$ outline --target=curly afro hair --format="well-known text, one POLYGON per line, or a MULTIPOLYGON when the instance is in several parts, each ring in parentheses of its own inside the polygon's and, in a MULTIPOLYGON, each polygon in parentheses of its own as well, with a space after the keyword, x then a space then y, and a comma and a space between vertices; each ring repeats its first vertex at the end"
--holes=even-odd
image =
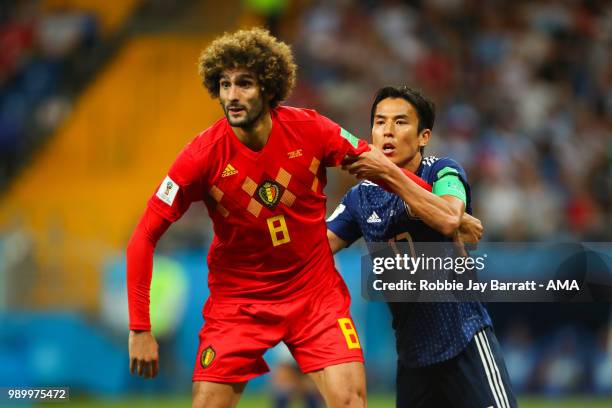
POLYGON ((212 42, 200 55, 198 65, 203 84, 213 98, 219 98, 219 81, 223 70, 241 68, 246 69, 254 74, 264 93, 270 97, 270 107, 275 107, 289 96, 295 84, 296 74, 296 67, 290 46, 272 36, 267 30, 260 28, 245 29, 230 34, 226 33, 212 42))

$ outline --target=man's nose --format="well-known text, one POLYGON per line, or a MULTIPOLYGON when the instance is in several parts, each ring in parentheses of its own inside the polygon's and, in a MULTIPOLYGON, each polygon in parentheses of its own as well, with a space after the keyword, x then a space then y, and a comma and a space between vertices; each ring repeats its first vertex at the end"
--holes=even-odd
POLYGON ((394 135, 394 124, 392 123, 386 123, 384 127, 384 136, 389 137, 393 137, 394 135))
POLYGON ((230 100, 234 100, 238 99, 238 91, 236 86, 232 85, 231 85, 228 90, 228 99, 230 100))

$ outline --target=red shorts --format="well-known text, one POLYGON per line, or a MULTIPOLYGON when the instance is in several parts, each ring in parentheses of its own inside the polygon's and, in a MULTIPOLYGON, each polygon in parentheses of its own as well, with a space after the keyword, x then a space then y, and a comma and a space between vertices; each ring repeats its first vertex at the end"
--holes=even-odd
POLYGON ((285 342, 303 372, 311 372, 333 365, 348 362, 363 362, 363 356, 358 336, 350 315, 350 296, 344 282, 329 289, 312 291, 304 296, 300 296, 289 302, 266 304, 228 304, 208 299, 203 310, 205 322, 199 334, 200 341, 192 381, 235 382, 242 382, 266 373, 270 370, 263 358, 264 353, 281 341, 285 342))

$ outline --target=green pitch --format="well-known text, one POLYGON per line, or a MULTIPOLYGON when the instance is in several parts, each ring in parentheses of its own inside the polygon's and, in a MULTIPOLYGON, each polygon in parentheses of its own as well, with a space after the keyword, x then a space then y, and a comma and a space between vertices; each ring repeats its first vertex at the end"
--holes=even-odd
MULTIPOLYGON (((191 407, 191 402, 190 398, 165 398, 129 398, 118 400, 99 400, 75 399, 65 404, 54 403, 50 405, 49 403, 38 405, 42 407, 67 408, 140 408, 191 407)), ((540 398, 521 398, 518 405, 522 408, 607 408, 612 407, 612 397, 598 399, 587 397, 583 398, 548 399, 540 398)), ((272 407, 271 400, 266 396, 252 395, 248 395, 243 398, 238 406, 240 408, 265 408, 272 407)), ((393 395, 373 395, 368 398, 368 408, 394 408, 394 400, 393 395)), ((294 404, 292 408, 296 408, 301 407, 301 404, 294 404)))

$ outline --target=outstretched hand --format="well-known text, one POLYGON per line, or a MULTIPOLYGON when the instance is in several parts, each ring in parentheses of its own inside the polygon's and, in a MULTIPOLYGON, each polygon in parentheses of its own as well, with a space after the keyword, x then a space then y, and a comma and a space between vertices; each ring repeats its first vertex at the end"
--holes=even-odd
POLYGON ((129 336, 129 347, 130 369, 131 374, 136 374, 145 378, 146 379, 155 377, 159 370, 159 366, 158 345, 156 339, 150 331, 137 331, 131 330, 129 336))

